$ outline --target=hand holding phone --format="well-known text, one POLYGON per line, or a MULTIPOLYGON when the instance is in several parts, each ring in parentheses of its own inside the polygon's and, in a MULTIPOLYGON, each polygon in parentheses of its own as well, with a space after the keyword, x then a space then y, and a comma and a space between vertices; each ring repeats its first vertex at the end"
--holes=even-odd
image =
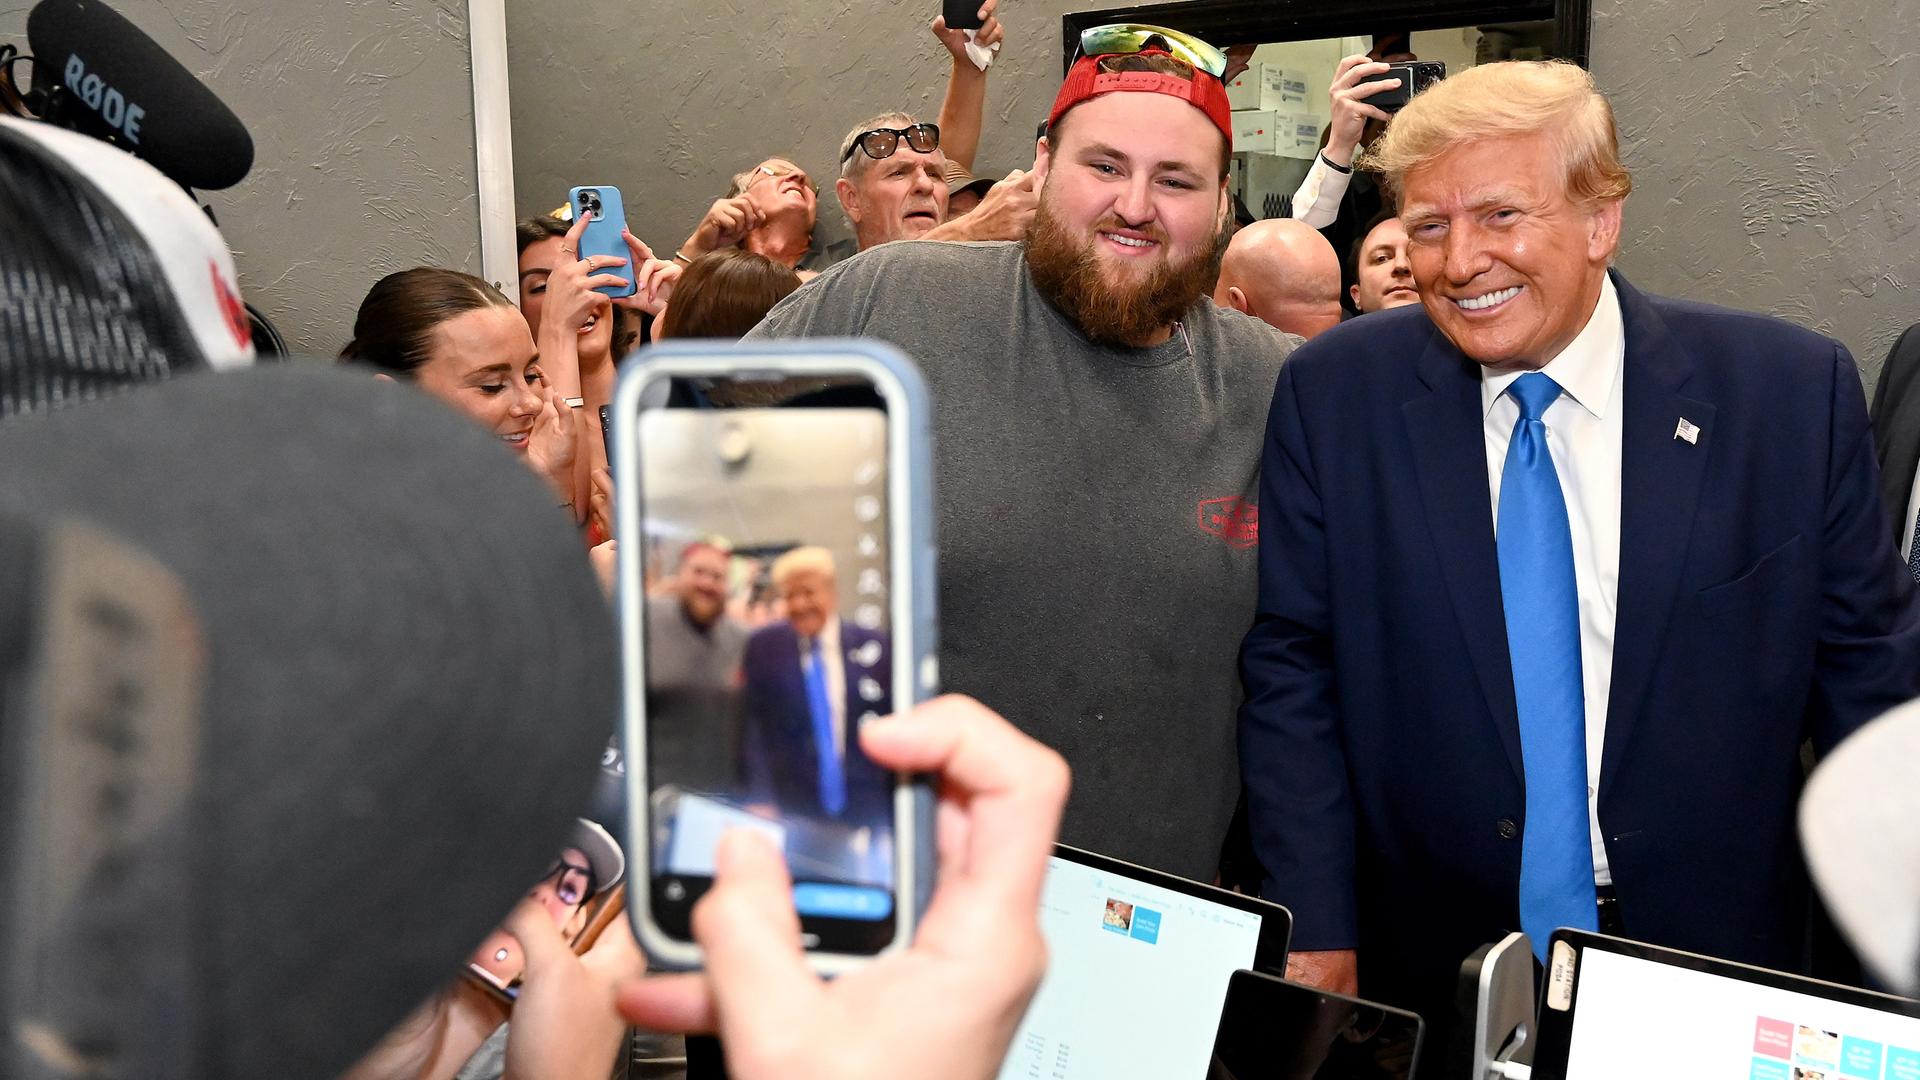
POLYGON ((1062 758, 972 699, 948 696, 864 730, 866 751, 896 771, 936 773, 941 783, 943 821, 960 843, 942 856, 935 896, 911 948, 827 983, 809 971, 790 898, 792 882, 776 850, 752 833, 732 833, 719 852, 718 875, 700 923, 700 943, 709 957, 706 973, 644 979, 622 989, 618 1006, 627 1020, 651 1030, 692 1033, 718 1020, 726 1046, 764 1048, 766 1053, 740 1054, 728 1065, 738 1080, 818 1075, 867 1080, 905 1076, 992 1076, 1042 975, 1044 946, 1038 919, 1042 887, 1070 777, 1062 758), (849 1071, 851 1062, 865 1062, 867 1071, 849 1071))
POLYGON ((698 966, 690 912, 712 882, 718 841, 731 828, 747 825, 776 838, 797 879, 790 896, 813 962, 822 972, 846 971, 910 941, 931 870, 932 795, 924 781, 898 776, 863 751, 861 729, 931 693, 933 643, 929 415, 918 373, 894 351, 868 343, 715 344, 673 341, 638 354, 623 373, 613 413, 621 634, 641 670, 628 672, 625 711, 631 837, 648 839, 650 883, 633 898, 636 933, 652 959, 666 967, 698 966), (676 379, 698 380, 708 393, 695 402, 656 392, 676 379), (756 610, 752 600, 769 586, 778 611, 756 610))
POLYGON ((1395 88, 1376 92, 1367 98, 1368 103, 1388 114, 1396 113, 1407 105, 1412 97, 1446 77, 1446 64, 1440 61, 1406 61, 1389 64, 1386 71, 1364 76, 1358 81, 1362 83, 1398 80, 1400 85, 1395 88))
MULTIPOLYGON (((625 238, 627 227, 622 196, 617 186, 604 185, 588 187, 574 187, 569 194, 575 221, 586 223, 577 250, 579 258, 610 257, 628 261, 631 253, 625 238)), ((630 272, 623 285, 599 285, 594 291, 611 298, 630 297, 637 291, 630 272)))
POLYGON ((952 30, 978 29, 985 23, 979 14, 983 0, 943 0, 943 16, 946 28, 952 30))

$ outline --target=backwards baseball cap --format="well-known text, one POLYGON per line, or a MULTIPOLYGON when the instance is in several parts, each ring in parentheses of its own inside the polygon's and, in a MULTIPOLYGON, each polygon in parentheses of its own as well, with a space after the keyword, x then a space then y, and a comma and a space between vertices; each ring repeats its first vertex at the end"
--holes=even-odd
POLYGON ((1048 128, 1052 128, 1068 110, 1089 99, 1113 92, 1157 93, 1179 98, 1201 110, 1232 146, 1231 108, 1220 76, 1225 72, 1226 58, 1218 49, 1192 36, 1165 28, 1135 24, 1113 24, 1091 28, 1081 34, 1080 56, 1073 63, 1048 115, 1048 128), (1158 55, 1177 61, 1185 74, 1157 70, 1147 61, 1130 59, 1158 55))
POLYGON ((1840 743, 1812 773, 1804 789, 1799 812, 1800 837, 1811 875, 1831 915, 1867 968, 1887 986, 1904 995, 1920 990, 1920 791, 1913 782, 1916 763, 1920 763, 1920 700, 1893 709, 1840 743))
POLYGON ((232 368, 253 362, 252 334, 230 251, 214 225, 182 188, 145 162, 99 140, 40 122, 0 116, 0 171, 9 181, 0 187, 0 235, 6 235, 8 273, 0 276, 0 418, 100 396, 112 389, 200 368, 232 368))
MULTIPOLYGON (((188 375, 87 405, 0 423, 0 732, 0 1028, 0 1076, 335 1077, 440 987, 578 832, 602 751, 617 720, 618 662, 612 618, 572 527, 533 472, 479 426, 415 388, 317 362, 188 375), (8 518, 31 525, 24 542, 8 518)), ((620 872, 601 834, 585 842, 604 881, 620 872)))

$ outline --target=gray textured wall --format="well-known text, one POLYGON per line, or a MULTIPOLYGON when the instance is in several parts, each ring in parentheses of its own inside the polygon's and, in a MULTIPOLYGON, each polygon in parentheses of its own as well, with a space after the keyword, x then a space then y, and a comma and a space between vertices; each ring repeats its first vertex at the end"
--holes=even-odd
MULTIPOLYGON (((112 5, 211 86, 248 126, 257 145, 254 172, 240 187, 206 194, 236 255, 243 294, 272 318, 297 351, 332 356, 347 340, 357 305, 378 275, 426 263, 479 271, 479 218, 476 192, 471 78, 465 0, 111 0, 112 5)), ((28 2, 0 0, 0 41, 24 42, 28 2)))
POLYGON ((1657 291, 1770 312, 1840 338, 1854 353, 1871 384, 1900 329, 1920 320, 1920 236, 1920 28, 1903 2, 1888 5, 1870 0, 1595 0, 1592 69, 1615 105, 1636 187, 1626 210, 1627 239, 1619 265, 1637 283, 1657 291))
MULTIPOLYGON (((1593 68, 1618 110, 1638 188, 1629 204, 1623 270, 1650 289, 1774 313, 1835 335, 1855 351, 1870 382, 1898 330, 1920 318, 1912 283, 1920 279, 1920 175, 1920 24, 1873 0, 1594 0, 1593 68)), ((882 0, 642 0, 548 0, 509 6, 517 193, 523 213, 557 207, 573 184, 611 182, 623 187, 636 231, 656 247, 681 240, 730 173, 774 152, 793 153, 818 178, 831 178, 837 141, 849 125, 888 106, 903 105, 931 119, 938 109, 948 58, 925 28, 938 6, 882 0)), ((1059 15, 1100 5, 1088 0, 1004 0, 1009 42, 993 74, 981 163, 1000 171, 1029 162, 1031 134, 1057 87, 1059 15)), ((847 234, 828 194, 821 217, 829 241, 847 234)))
MULTIPOLYGON (((549 0, 515 3, 507 7, 517 198, 523 216, 563 205, 570 186, 607 182, 621 187, 634 232, 658 250, 681 242, 733 174, 772 154, 790 154, 823 185, 818 243, 850 235, 831 192, 838 143, 853 123, 895 107, 935 121, 952 62, 927 27, 940 8, 933 0, 899 3, 883 0, 549 0)), ((992 70, 979 166, 999 173, 1031 166, 1033 133, 1058 88, 1060 15, 1083 4, 1065 0, 1002 0, 1008 40, 992 70)))

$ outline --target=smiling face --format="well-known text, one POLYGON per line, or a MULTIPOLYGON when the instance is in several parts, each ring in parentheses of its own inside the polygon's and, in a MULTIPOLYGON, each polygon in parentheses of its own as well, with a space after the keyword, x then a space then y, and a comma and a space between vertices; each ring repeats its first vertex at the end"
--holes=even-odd
MULTIPOLYGON (((540 329, 548 277, 553 269, 568 257, 560 250, 565 240, 560 237, 550 237, 527 246, 519 255, 519 289, 520 309, 532 334, 537 338, 540 329)), ((610 300, 602 300, 586 327, 580 331, 580 352, 583 358, 607 356, 612 344, 613 323, 610 300)), ((624 273, 624 268, 616 268, 608 273, 624 273)))
POLYGON ((917 152, 902 138, 892 156, 878 160, 866 158, 863 150, 855 149, 856 157, 866 159, 856 163, 851 173, 837 182, 835 191, 853 224, 860 251, 895 240, 919 238, 941 223, 946 216, 948 196, 944 175, 945 158, 939 148, 927 153, 917 152))
POLYGON ((1568 196, 1564 170, 1553 142, 1544 134, 1483 140, 1458 147, 1405 175, 1400 215, 1407 231, 1413 276, 1430 317, 1461 351, 1481 364, 1498 369, 1539 369, 1576 338, 1594 310, 1619 235, 1621 204, 1617 198, 1579 204, 1568 196))
POLYGON ((413 371, 414 381, 423 389, 461 411, 503 439, 512 449, 524 453, 528 448, 528 436, 539 413, 545 387, 536 359, 534 344, 525 320, 512 307, 496 305, 470 310, 435 326, 429 358, 413 371))
POLYGON ((833 575, 810 569, 793 571, 778 583, 779 594, 784 602, 788 619, 794 631, 804 638, 810 638, 822 631, 828 620, 837 610, 836 584, 833 575))
POLYGON ((723 613, 727 599, 727 584, 728 556, 716 548, 702 544, 689 547, 683 554, 676 573, 676 589, 687 617, 701 627, 711 626, 723 613))
POLYGON ((1063 115, 1049 139, 1041 144, 1036 167, 1043 193, 1026 254, 1037 286, 1092 339, 1139 346, 1165 339, 1180 314, 1211 287, 1217 274, 1218 242, 1228 202, 1222 168, 1222 135, 1202 111, 1179 99, 1156 93, 1114 92, 1087 100, 1063 115))
POLYGON ((1420 296, 1412 274, 1407 233, 1400 219, 1396 217, 1387 219, 1374 227, 1363 240, 1355 268, 1356 280, 1350 291, 1357 310, 1364 313, 1420 303, 1420 296))

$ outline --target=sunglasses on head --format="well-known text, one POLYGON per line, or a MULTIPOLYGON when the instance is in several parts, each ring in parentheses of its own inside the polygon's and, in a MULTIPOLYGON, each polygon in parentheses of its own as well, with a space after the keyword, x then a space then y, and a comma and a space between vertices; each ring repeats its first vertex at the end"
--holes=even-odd
POLYGON ((883 128, 870 129, 859 134, 841 158, 843 164, 851 159, 856 148, 874 159, 885 159, 894 154, 901 139, 905 139, 909 147, 919 153, 930 153, 940 147, 940 135, 938 126, 931 123, 919 123, 903 129, 883 128))
POLYGON ((1119 23, 1091 27, 1081 33, 1078 54, 1082 56, 1097 56, 1114 54, 1133 54, 1157 47, 1216 78, 1223 78, 1229 61, 1223 51, 1197 37, 1168 28, 1144 24, 1119 23))

